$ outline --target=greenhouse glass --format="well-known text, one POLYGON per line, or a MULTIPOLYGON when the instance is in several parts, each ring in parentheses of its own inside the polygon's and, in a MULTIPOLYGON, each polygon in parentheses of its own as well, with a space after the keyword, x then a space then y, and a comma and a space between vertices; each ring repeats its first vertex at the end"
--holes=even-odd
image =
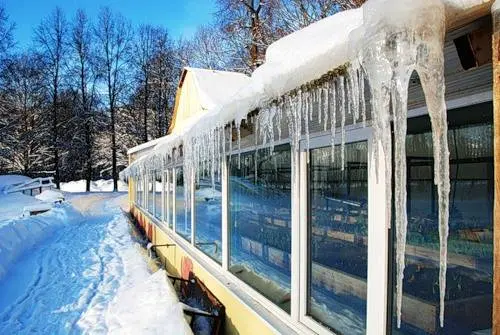
POLYGON ((155 183, 155 216, 157 219, 161 219, 162 211, 162 187, 163 187, 162 183, 161 172, 157 170, 156 174, 155 183))
POLYGON ((167 200, 167 211, 166 216, 168 224, 168 227, 172 229, 174 220, 173 218, 174 214, 174 191, 175 187, 172 169, 168 169, 167 172, 168 183, 167 184, 168 196, 166 202, 167 200))
POLYGON ((195 191, 195 221, 196 226, 195 235, 195 243, 196 247, 215 260, 220 263, 222 262, 221 241, 221 230, 222 208, 221 185, 219 175, 216 174, 213 181, 211 176, 202 176, 196 184, 195 191))
POLYGON ((494 197, 492 108, 490 103, 448 112, 449 128, 448 136, 450 156, 450 183, 451 181, 447 282, 445 296, 445 312, 444 329, 439 326, 439 249, 437 191, 434 183, 433 162, 433 151, 431 139, 430 122, 427 116, 408 120, 407 140, 408 226, 407 244, 405 253, 406 263, 403 286, 402 323, 401 329, 397 329, 394 316, 393 327, 393 334, 473 334, 477 331, 492 328, 493 260, 493 201, 494 197))
POLYGON ((148 195, 147 200, 148 204, 147 205, 147 209, 150 214, 155 214, 153 213, 154 205, 155 185, 154 179, 154 174, 152 171, 151 173, 147 175, 148 195))
POLYGON ((340 157, 341 146, 335 146, 335 160, 333 160, 331 147, 318 148, 310 151, 309 184, 308 268, 308 289, 307 312, 313 318, 336 332, 348 334, 365 334, 366 325, 367 244, 368 213, 367 204, 368 187, 367 176, 367 141, 345 144, 345 160, 342 168, 340 157))
POLYGON ((189 204, 185 201, 189 201, 185 191, 183 168, 179 167, 175 169, 176 182, 175 193, 175 217, 176 233, 188 240, 191 240, 191 212, 189 204))
POLYGON ((291 220, 291 158, 289 145, 275 147, 272 153, 268 149, 232 156, 230 163, 229 198, 230 260, 229 270, 235 275, 258 291, 285 311, 290 312, 290 278, 291 220))
POLYGON ((136 194, 135 202, 137 206, 142 206, 143 190, 142 180, 142 176, 138 176, 134 178, 134 179, 136 194))

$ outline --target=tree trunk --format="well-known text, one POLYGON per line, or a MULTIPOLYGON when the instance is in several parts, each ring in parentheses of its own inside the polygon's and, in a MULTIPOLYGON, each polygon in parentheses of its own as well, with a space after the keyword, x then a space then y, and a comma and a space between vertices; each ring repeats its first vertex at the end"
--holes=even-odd
POLYGON ((86 130, 86 142, 87 148, 86 152, 87 156, 86 173, 86 191, 90 193, 90 186, 92 178, 92 143, 90 131, 90 127, 91 129, 87 119, 86 130))
POLYGON ((118 183, 117 162, 116 142, 115 123, 115 109, 113 104, 110 109, 111 116, 112 148, 112 168, 113 186, 113 190, 114 192, 118 191, 118 183))

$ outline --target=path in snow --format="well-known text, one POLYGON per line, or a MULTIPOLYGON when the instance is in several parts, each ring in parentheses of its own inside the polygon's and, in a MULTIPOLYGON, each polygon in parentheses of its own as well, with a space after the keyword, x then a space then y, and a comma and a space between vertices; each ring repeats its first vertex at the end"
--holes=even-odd
POLYGON ((156 333, 165 329, 168 317, 178 325, 175 334, 190 333, 180 311, 168 291, 168 286, 164 274, 150 275, 154 270, 152 263, 148 264, 145 252, 137 242, 138 237, 131 234, 131 228, 119 207, 126 205, 126 194, 109 193, 107 194, 76 194, 68 199, 86 216, 83 222, 69 222, 50 237, 23 255, 0 282, 0 334, 39 333, 49 334, 72 333, 128 333, 141 332, 156 333), (156 310, 158 306, 164 307, 164 312, 156 313, 153 320, 147 320, 142 324, 136 320, 127 322, 127 318, 134 314, 141 314, 145 309, 156 310), (166 290, 162 295, 147 294, 147 288, 140 290, 142 283, 166 290), (136 304, 127 297, 127 293, 135 290, 144 294, 141 300, 136 298, 136 304), (124 308, 123 303, 132 304, 124 308))

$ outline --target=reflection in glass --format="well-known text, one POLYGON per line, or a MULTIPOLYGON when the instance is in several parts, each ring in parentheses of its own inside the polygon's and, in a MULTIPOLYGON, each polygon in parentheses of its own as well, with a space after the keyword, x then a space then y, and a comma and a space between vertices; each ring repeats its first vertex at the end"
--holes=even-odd
POLYGON ((176 182, 175 195, 175 202, 176 232, 181 236, 188 240, 191 240, 191 211, 190 206, 186 202, 189 198, 185 192, 184 177, 182 166, 175 169, 176 182))
POLYGON ((216 174, 213 182, 211 176, 201 176, 196 184, 195 193, 195 218, 196 222, 195 239, 195 245, 206 254, 218 262, 222 263, 221 240, 221 229, 222 209, 221 184, 218 174, 216 174))
POLYGON ((161 219, 162 211, 162 187, 161 172, 157 171, 155 175, 155 200, 154 198, 155 206, 155 217, 159 219, 161 219))
POLYGON ((236 154, 231 158, 230 167, 229 195, 230 201, 229 211, 230 241, 230 271, 286 311, 290 312, 290 275, 291 221, 291 158, 289 145, 275 147, 272 155, 268 149, 242 154, 240 160, 236 154))
MULTIPOLYGON (((447 283, 445 297, 445 328, 440 328, 439 321, 439 250, 437 191, 434 185, 432 139, 429 123, 424 129, 407 136, 408 221, 409 219, 406 253, 406 266, 403 285, 402 328, 397 330, 395 317, 393 321, 393 333, 398 334, 471 334, 480 330, 491 329, 492 304, 493 256, 493 133, 491 123, 487 124, 483 123, 449 130, 448 136, 450 151, 450 179, 451 183, 447 283)), ((409 130, 412 123, 419 123, 419 119, 408 122, 409 130)))
POLYGON ((143 193, 143 189, 142 176, 138 176, 134 178, 135 183, 136 197, 135 202, 138 206, 142 206, 143 193))
POLYGON ((367 232, 368 222, 367 199, 367 142, 345 144, 345 162, 342 170, 340 158, 340 146, 335 146, 335 160, 332 162, 332 147, 327 147, 310 150, 309 183, 309 222, 308 299, 307 304, 308 314, 316 320, 335 331, 346 334, 364 334, 366 325, 367 246, 368 242, 367 232))
POLYGON ((173 175, 173 171, 174 170, 171 169, 167 170, 168 182, 166 188, 167 186, 168 193, 168 197, 166 197, 167 205, 167 211, 166 216, 168 224, 168 227, 172 229, 173 228, 174 202, 174 193, 175 185, 173 175))
POLYGON ((153 212, 155 187, 154 178, 154 173, 152 172, 153 173, 147 175, 148 194, 147 201, 147 207, 148 211, 150 214, 154 214, 153 212))

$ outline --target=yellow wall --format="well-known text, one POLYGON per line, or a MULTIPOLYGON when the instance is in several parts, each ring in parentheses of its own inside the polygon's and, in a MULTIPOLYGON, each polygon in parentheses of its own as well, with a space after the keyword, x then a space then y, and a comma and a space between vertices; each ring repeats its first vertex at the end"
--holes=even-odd
MULTIPOLYGON (((273 330, 252 310, 244 304, 232 293, 206 270, 186 253, 182 248, 177 245, 174 247, 161 247, 156 250, 162 261, 167 267, 167 271, 174 276, 181 276, 183 259, 190 259, 192 263, 192 271, 221 302, 225 306, 226 312, 226 319, 224 328, 226 334, 256 334, 261 335, 270 334, 274 334, 273 330)), ((145 230, 148 237, 154 244, 170 244, 175 242, 169 238, 167 234, 153 224, 148 217, 135 207, 131 207, 131 212, 145 230)))

